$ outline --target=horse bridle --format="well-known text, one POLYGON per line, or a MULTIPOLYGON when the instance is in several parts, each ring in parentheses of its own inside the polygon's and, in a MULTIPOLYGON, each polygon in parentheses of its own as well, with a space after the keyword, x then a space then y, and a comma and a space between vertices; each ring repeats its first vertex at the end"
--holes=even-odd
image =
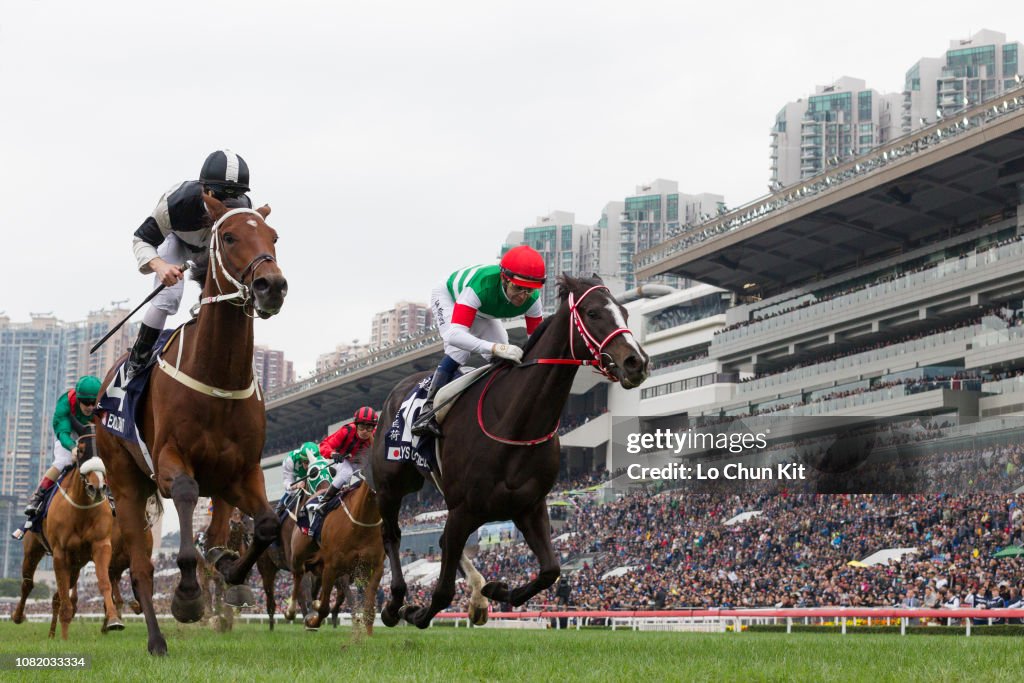
MULTIPOLYGON (((569 317, 569 343, 571 358, 539 358, 524 362, 514 367, 521 368, 533 365, 560 365, 591 366, 597 372, 614 381, 616 380, 611 371, 616 367, 609 354, 605 353, 603 349, 614 339, 621 335, 633 333, 627 328, 617 328, 600 340, 588 330, 579 311, 580 304, 593 291, 602 289, 611 292, 606 285, 594 285, 576 299, 573 293, 568 295, 569 317), (575 350, 575 336, 577 332, 593 357, 589 360, 576 358, 575 350), (606 356, 609 362, 604 362, 606 356)), ((478 425, 483 433, 494 441, 510 445, 536 445, 547 442, 556 434, 560 425, 560 418, 550 432, 540 438, 525 440, 515 440, 502 438, 491 433, 486 429, 483 419, 483 402, 486 394, 498 373, 493 373, 481 393, 478 401, 477 412, 478 425)))
MULTIPOLYGON (((94 489, 96 493, 87 494, 92 502, 84 505, 73 501, 65 489, 58 485, 60 492, 65 499, 72 507, 82 510, 91 509, 105 502, 106 498, 106 494, 109 490, 104 477, 99 472, 101 485, 97 489, 81 471, 81 465, 97 456, 94 455, 84 461, 76 457, 75 468, 75 472, 77 476, 81 477, 87 490, 94 489)), ((78 439, 79 443, 82 439, 95 438, 95 432, 85 434, 81 434, 78 439)))
MULTIPOLYGON (((250 282, 254 281, 258 267, 267 262, 276 262, 275 257, 268 253, 258 254, 235 278, 224 264, 221 253, 219 229, 227 219, 233 216, 243 214, 252 214, 258 216, 262 221, 263 217, 258 211, 248 208, 237 208, 228 211, 217 220, 211 228, 210 255, 209 260, 236 290, 234 292, 224 293, 215 272, 213 277, 219 295, 201 298, 199 303, 195 308, 223 301, 231 301, 237 305, 244 307, 252 301, 251 288, 243 283, 248 274, 250 277, 250 282)), ((253 312, 249 317, 255 317, 255 304, 253 304, 253 312)))

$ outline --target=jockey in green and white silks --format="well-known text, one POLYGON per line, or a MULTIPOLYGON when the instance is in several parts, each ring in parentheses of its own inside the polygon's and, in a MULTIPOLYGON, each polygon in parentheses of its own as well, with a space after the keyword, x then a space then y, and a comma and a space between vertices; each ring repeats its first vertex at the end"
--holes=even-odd
POLYGON ((512 249, 502 257, 500 264, 475 266, 457 271, 431 293, 431 309, 444 343, 445 356, 434 373, 427 402, 413 426, 413 434, 441 436, 432 411, 434 396, 469 359, 474 352, 489 360, 494 357, 518 363, 522 358, 522 349, 508 343, 508 335, 500 320, 525 316, 527 334, 532 334, 543 319, 539 291, 545 280, 545 264, 542 256, 530 246, 522 245, 512 249))
POLYGON ((282 462, 282 480, 285 490, 278 504, 278 510, 290 507, 297 498, 313 495, 322 484, 330 482, 332 477, 331 468, 332 462, 320 456, 319 447, 315 442, 306 442, 299 448, 287 454, 282 462))
POLYGON ((77 455, 77 445, 75 433, 72 428, 71 420, 75 419, 80 423, 87 423, 91 421, 102 382, 95 376, 87 375, 81 377, 74 388, 60 395, 51 421, 55 436, 53 444, 53 462, 44 474, 36 490, 33 494, 24 512, 29 518, 36 514, 45 497, 46 491, 53 486, 62 470, 73 463, 77 455))

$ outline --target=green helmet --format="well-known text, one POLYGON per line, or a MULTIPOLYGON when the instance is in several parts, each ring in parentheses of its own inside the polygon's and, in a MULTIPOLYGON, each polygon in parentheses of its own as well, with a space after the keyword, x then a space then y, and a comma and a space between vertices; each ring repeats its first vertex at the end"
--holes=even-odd
POLYGON ((100 392, 101 382, 97 377, 89 375, 81 377, 78 381, 75 388, 75 394, 78 399, 91 400, 95 400, 100 392))
POLYGON ((314 459, 320 457, 320 453, 319 446, 313 442, 306 442, 297 450, 311 462, 314 459))

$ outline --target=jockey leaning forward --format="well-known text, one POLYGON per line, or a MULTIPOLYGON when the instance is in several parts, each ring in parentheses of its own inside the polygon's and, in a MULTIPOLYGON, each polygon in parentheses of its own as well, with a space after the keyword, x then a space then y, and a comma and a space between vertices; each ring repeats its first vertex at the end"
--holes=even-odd
POLYGON ((495 357, 520 363, 523 349, 508 343, 508 334, 499 320, 525 316, 527 335, 532 334, 543 319, 539 291, 545 281, 545 264, 542 256, 530 246, 522 245, 509 250, 497 265, 475 266, 457 271, 431 293, 431 309, 443 341, 445 355, 432 377, 427 400, 411 431, 418 436, 441 436, 432 408, 437 391, 450 381, 457 370, 476 352, 488 360, 495 357))
MULTIPOLYGON (((278 505, 279 510, 286 508, 299 496, 307 484, 307 472, 311 463, 321 458, 318 444, 311 442, 306 442, 301 446, 287 454, 282 462, 282 481, 284 488, 284 493, 281 498, 278 505)), ((310 494, 314 491, 306 491, 310 494)))
POLYGON ((311 502, 315 511, 319 510, 336 496, 339 492, 351 479, 356 470, 356 458, 373 442, 373 433, 378 421, 378 414, 370 406, 363 406, 354 413, 352 421, 346 424, 320 442, 319 451, 322 457, 333 459, 336 464, 336 472, 330 486, 318 501, 311 502))
POLYGON ((126 378, 130 379, 146 366, 152 354, 154 346, 168 316, 177 313, 183 294, 183 274, 181 266, 190 257, 208 248, 213 223, 202 196, 211 195, 229 208, 252 208, 249 196, 249 170, 245 161, 232 151, 225 149, 211 153, 203 163, 199 180, 184 181, 172 187, 162 196, 153 212, 134 233, 133 249, 141 274, 155 273, 155 286, 164 285, 164 289, 155 297, 144 315, 139 332, 126 366, 126 378))
MULTIPOLYGON (((71 422, 72 417, 82 424, 91 422, 101 384, 100 380, 94 376, 88 375, 80 378, 73 389, 66 392, 58 399, 52 420, 52 424, 55 435, 53 447, 53 462, 44 474, 37 488, 24 511, 27 516, 32 517, 36 514, 47 492, 55 483, 61 471, 72 464, 77 459, 78 451, 75 432, 71 422)), ((114 508, 114 500, 110 499, 111 508, 114 508)))

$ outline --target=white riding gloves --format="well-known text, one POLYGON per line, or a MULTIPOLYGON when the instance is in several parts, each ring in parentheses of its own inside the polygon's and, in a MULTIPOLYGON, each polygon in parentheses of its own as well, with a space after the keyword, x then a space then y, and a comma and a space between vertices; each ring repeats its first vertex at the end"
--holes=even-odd
POLYGON ((496 357, 508 360, 518 364, 522 361, 523 351, 520 347, 512 344, 494 344, 492 347, 492 355, 496 357))

